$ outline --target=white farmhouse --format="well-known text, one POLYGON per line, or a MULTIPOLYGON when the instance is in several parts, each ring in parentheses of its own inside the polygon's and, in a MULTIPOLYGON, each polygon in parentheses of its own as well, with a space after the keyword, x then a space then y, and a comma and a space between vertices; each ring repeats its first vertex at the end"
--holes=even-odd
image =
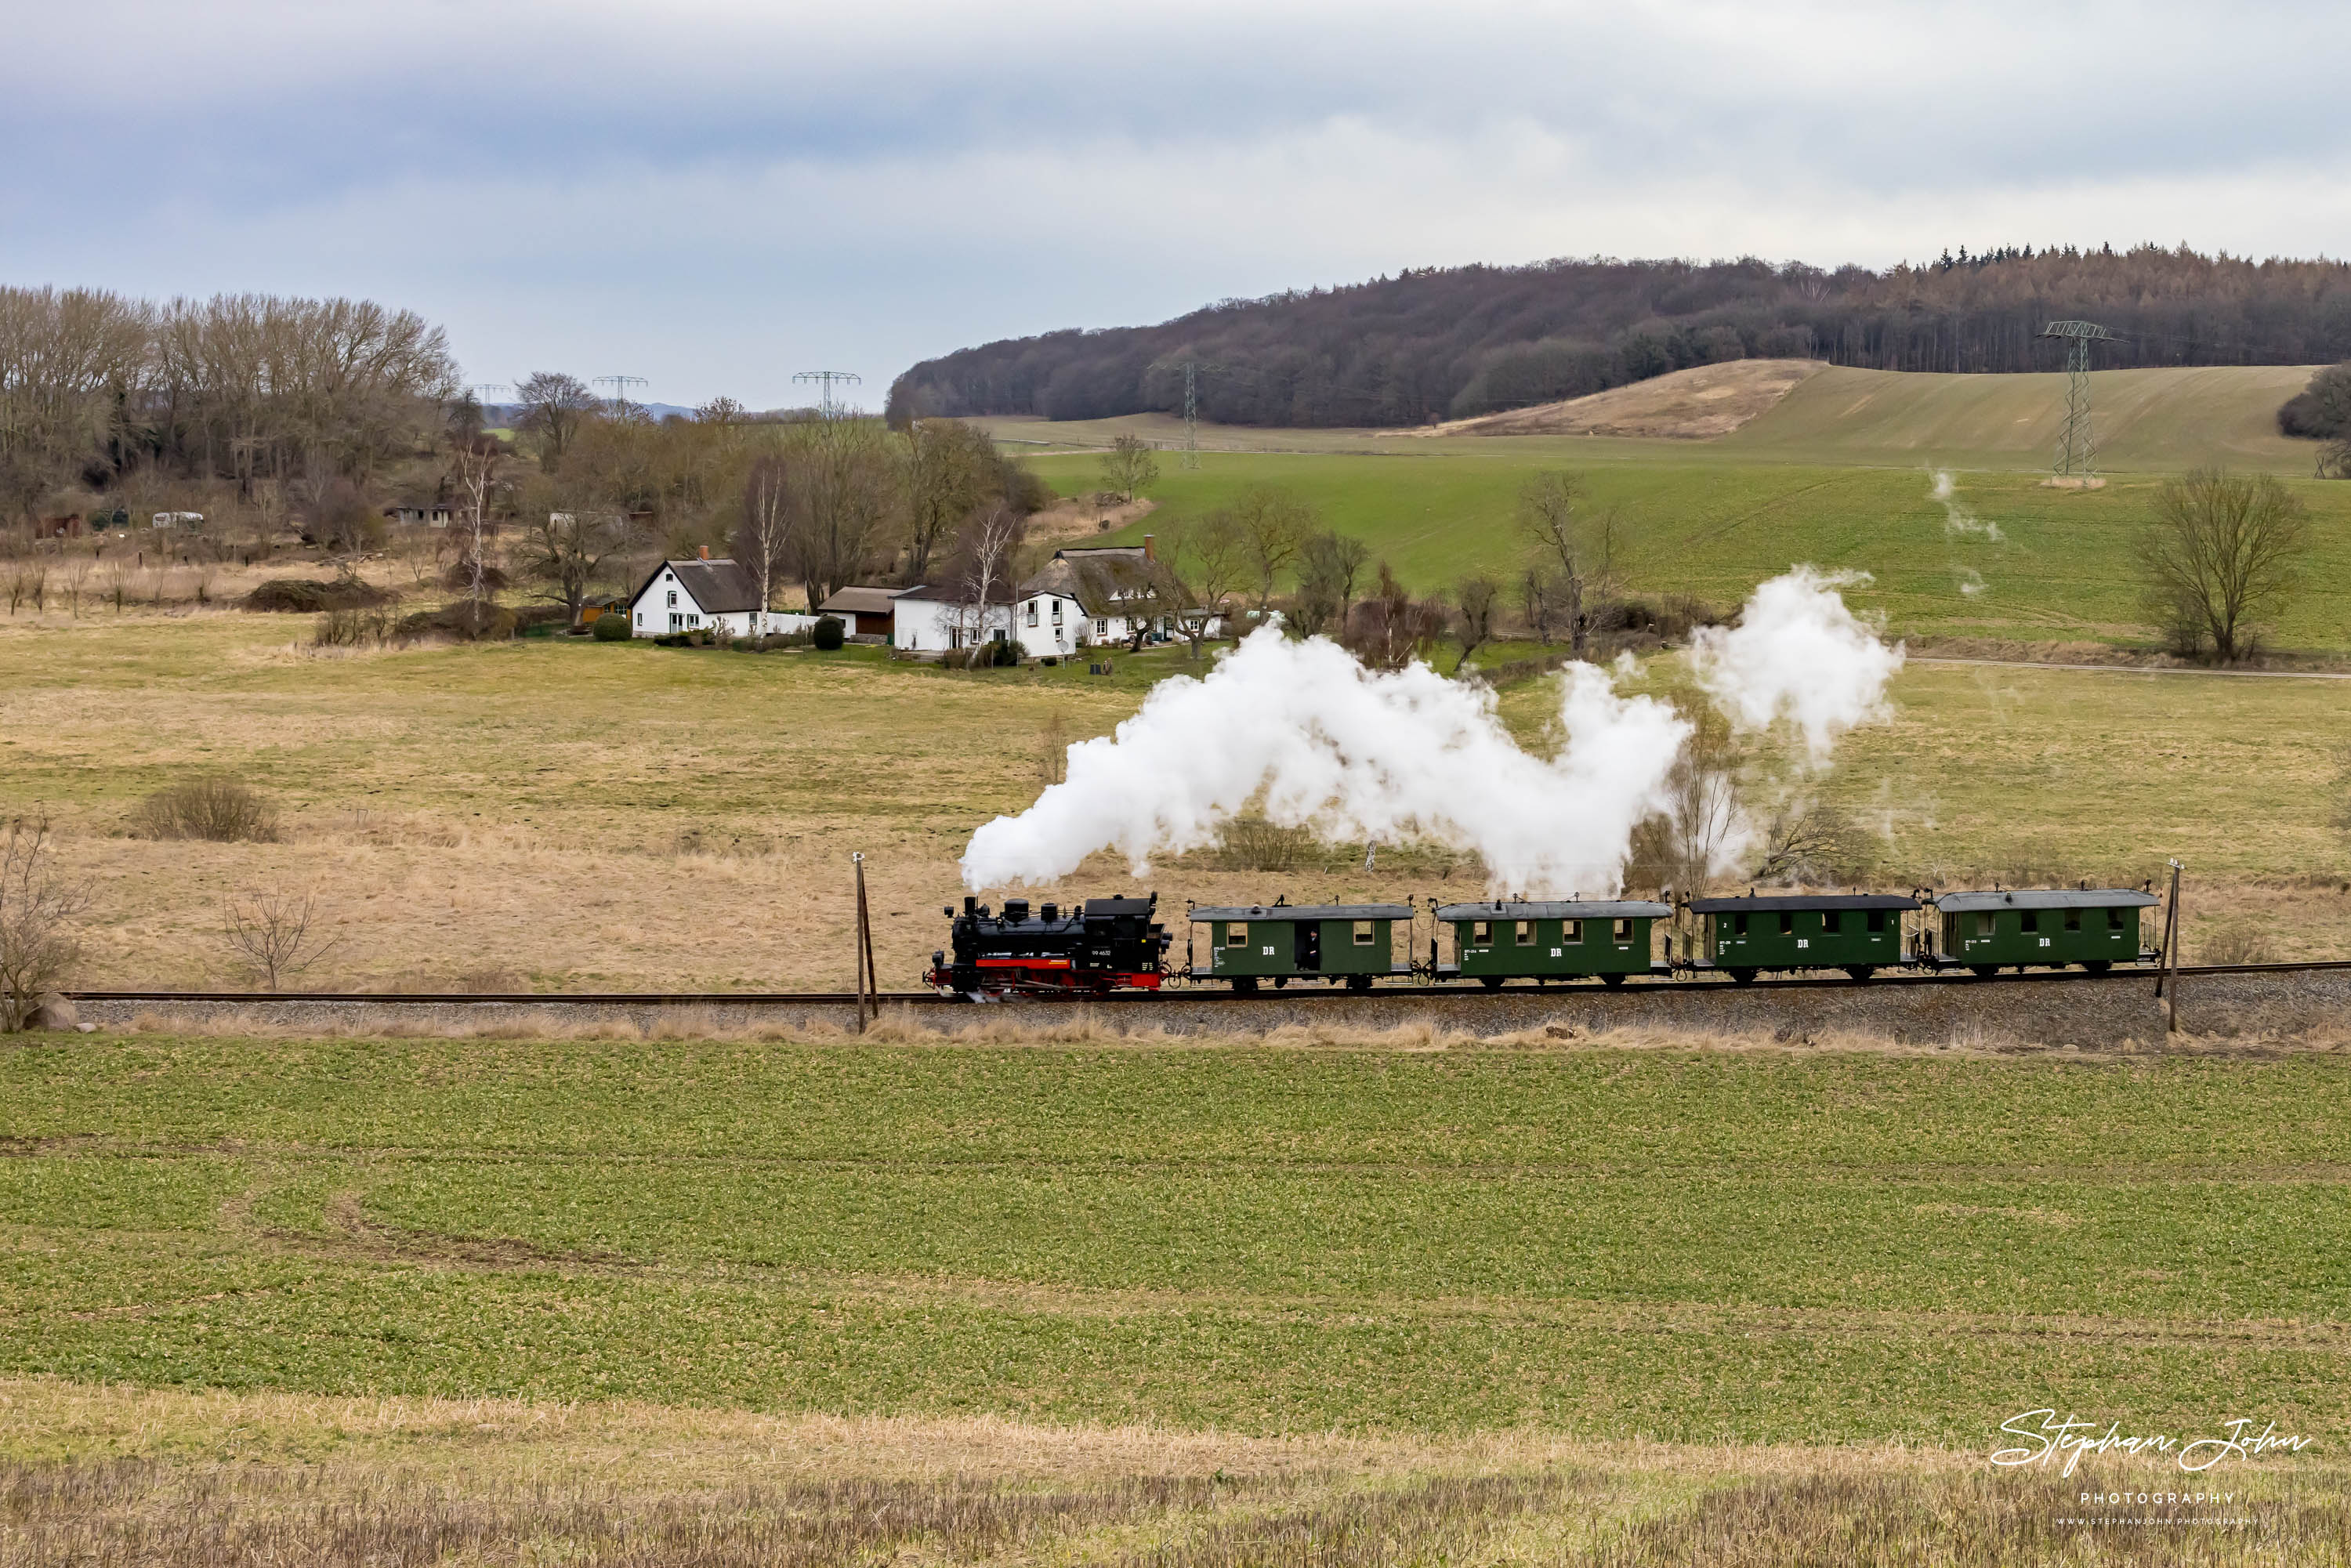
POLYGON ((1062 549, 1021 590, 1016 608, 1015 632, 1027 653, 1037 656, 1065 653, 1080 646, 1132 643, 1139 632, 1145 641, 1164 641, 1176 633, 1175 616, 1162 601, 1152 541, 1147 537, 1144 546, 1062 549))
POLYGON ((925 585, 897 592, 891 601, 893 622, 891 643, 895 650, 939 653, 973 647, 983 642, 1005 643, 1012 634, 1013 605, 1001 601, 982 606, 961 601, 961 596, 953 589, 925 585))
POLYGON ((706 631, 728 636, 753 636, 812 629, 817 620, 812 616, 768 611, 761 603, 758 580, 749 569, 729 559, 711 559, 705 546, 697 560, 663 560, 631 599, 628 611, 632 635, 648 637, 683 631, 706 631))

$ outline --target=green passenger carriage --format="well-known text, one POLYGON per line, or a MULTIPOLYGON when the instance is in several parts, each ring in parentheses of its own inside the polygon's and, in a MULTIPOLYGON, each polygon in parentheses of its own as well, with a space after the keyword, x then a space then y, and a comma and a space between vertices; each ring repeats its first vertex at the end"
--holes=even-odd
POLYGON ((1750 894, 1744 897, 1693 899, 1687 907, 1702 921, 1694 968, 1721 970, 1743 985, 1764 970, 1843 969, 1855 979, 1867 979, 1876 969, 1904 963, 1903 913, 1921 907, 1917 898, 1892 894, 1750 894))
POLYGON ((1408 949, 1413 912, 1409 905, 1388 904, 1314 905, 1276 904, 1241 907, 1194 907, 1189 913, 1196 938, 1191 973, 1192 979, 1226 981, 1237 991, 1254 991, 1262 980, 1280 986, 1292 980, 1320 979, 1367 990, 1376 977, 1411 976, 1408 949), (1196 939, 1205 925, 1210 950, 1207 965, 1198 963, 1196 939), (1405 946, 1398 948, 1392 927, 1400 920, 1407 925, 1405 946))
POLYGON ((1489 988, 1513 978, 1533 978, 1537 983, 1596 977, 1608 985, 1621 984, 1627 974, 1669 973, 1668 967, 1655 960, 1652 950, 1653 923, 1672 916, 1670 905, 1648 901, 1511 901, 1443 905, 1435 911, 1437 922, 1452 926, 1455 958, 1451 965, 1434 965, 1436 979, 1476 978, 1489 988))
POLYGON ((1935 925, 1931 961, 1940 967, 1966 967, 1986 975, 2000 967, 2079 965, 2098 973, 2116 963, 2152 961, 2158 955, 2143 947, 2140 911, 2159 902, 2149 893, 2126 889, 2074 890, 2007 890, 1956 892, 1936 895, 1934 903, 1940 918, 1935 925))

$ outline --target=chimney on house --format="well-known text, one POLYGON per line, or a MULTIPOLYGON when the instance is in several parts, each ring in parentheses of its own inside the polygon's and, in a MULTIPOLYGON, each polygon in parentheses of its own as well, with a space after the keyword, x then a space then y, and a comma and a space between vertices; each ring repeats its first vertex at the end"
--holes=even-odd
POLYGON ((699 559, 705 561, 710 560, 710 550, 707 545, 699 546, 699 559))
POLYGON ((1146 560, 1155 560, 1155 538, 1147 533, 1144 538, 1143 544, 1144 551, 1146 560))

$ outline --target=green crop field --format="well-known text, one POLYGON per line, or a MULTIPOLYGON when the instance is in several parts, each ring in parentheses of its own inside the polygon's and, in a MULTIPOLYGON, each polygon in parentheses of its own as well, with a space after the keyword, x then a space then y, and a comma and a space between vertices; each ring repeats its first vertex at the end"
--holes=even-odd
MULTIPOLYGON (((1728 607, 1761 580, 1800 561, 1874 577, 1853 599, 1886 613, 1896 632, 2043 642, 2143 643, 2147 639, 2131 555, 2162 477, 2204 462, 2278 471, 2311 508, 2315 522, 2306 587, 2274 629, 2281 646, 2337 653, 2351 649, 2351 483, 2308 479, 2314 445, 2275 434, 2274 409, 2308 378, 2304 369, 2105 371, 2095 377, 2109 486, 2085 494, 2040 487, 2063 408, 2063 376, 1926 376, 1832 369, 1813 377, 1740 431, 1710 442, 1542 436, 1416 438, 1379 433, 1210 430, 1196 471, 1163 454, 1154 517, 1104 536, 1117 543, 1207 514, 1253 484, 1285 485, 1314 503, 1329 526, 1364 539, 1416 590, 1441 592, 1472 571, 1512 577, 1527 555, 1513 526, 1516 495, 1532 472, 1559 467, 1584 474, 1594 505, 1621 508, 1627 586, 1637 594, 1690 593, 1728 607), (1937 470, 1951 473, 1955 509, 1934 497, 1937 470)), ((991 422, 1000 434, 1024 441, 1101 442, 1130 426, 1172 444, 1181 428, 1157 417, 1083 423, 991 422)), ((1101 483, 1093 455, 1040 448, 1031 463, 1062 491, 1081 495, 1101 483)))
POLYGON ((2351 1082, 2336 1056, 2159 1061, 1614 1052, 865 1048, 590 1041, 313 1041, 132 1038, 17 1046, 0 1059, 9 1159, 0 1162, 0 1370, 73 1380, 340 1395, 634 1400, 778 1412, 958 1416, 1280 1432, 1454 1433, 1527 1426, 1584 1438, 1981 1448, 2013 1413, 2053 1404, 2176 1431, 2246 1410, 2332 1443, 2350 1434, 2351 1207, 2340 1154, 2351 1134, 2351 1082))

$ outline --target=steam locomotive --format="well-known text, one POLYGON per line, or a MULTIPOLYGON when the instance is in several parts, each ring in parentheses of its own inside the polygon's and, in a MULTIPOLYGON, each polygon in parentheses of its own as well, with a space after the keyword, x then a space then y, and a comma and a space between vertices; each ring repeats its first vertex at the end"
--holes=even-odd
POLYGON ((1098 994, 1118 989, 1158 989, 1171 937, 1154 918, 1157 902, 1155 892, 1145 898, 1092 898, 1065 911, 1055 903, 1044 903, 1032 913, 1029 900, 1008 898, 999 915, 967 896, 960 915, 950 906, 943 912, 952 919, 950 949, 936 951, 925 981, 944 993, 978 998, 1015 993, 1098 994))

